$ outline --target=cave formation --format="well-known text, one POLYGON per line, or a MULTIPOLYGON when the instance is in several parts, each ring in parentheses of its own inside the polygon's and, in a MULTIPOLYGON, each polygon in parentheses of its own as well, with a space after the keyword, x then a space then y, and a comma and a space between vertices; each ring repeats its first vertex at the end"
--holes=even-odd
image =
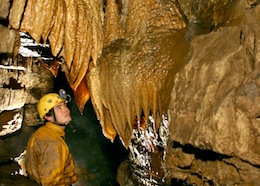
MULTIPOLYGON (((260 69, 259 64, 260 40, 259 34, 260 6, 258 0, 220 0, 216 1, 184 0, 150 0, 146 1, 136 0, 109 0, 105 1, 97 0, 52 1, 14 0, 10 6, 4 0, 7 11, 6 15, 2 15, 1 34, 6 36, 1 47, 1 53, 12 55, 16 60, 19 44, 19 36, 18 31, 27 33, 37 42, 50 45, 52 55, 61 61, 51 64, 50 68, 61 68, 65 73, 70 86, 73 90, 78 108, 82 112, 87 101, 90 97, 105 136, 112 141, 118 135, 126 148, 129 146, 135 118, 141 120, 142 115, 147 119, 151 114, 155 119, 155 131, 158 129, 162 114, 167 114, 169 118, 170 136, 166 159, 166 166, 171 178, 184 180, 191 184, 202 185, 206 183, 220 185, 234 184, 241 185, 256 185, 259 181, 260 150, 259 133, 260 98, 259 93, 259 77, 260 69), (200 149, 199 154, 211 151, 217 154, 222 158, 201 157, 195 149, 200 149), (190 151, 185 150, 187 145, 192 147, 190 151)), ((44 81, 41 77, 51 78, 43 66, 27 59, 23 66, 37 67, 33 71, 15 70, 4 79, 2 84, 9 84, 9 77, 14 77, 26 90, 17 90, 5 98, 9 89, 4 88, 1 94, 3 98, 2 105, 1 110, 9 110, 14 107, 21 107, 29 103, 35 104, 40 95, 48 91, 43 83, 52 81, 44 81), (21 75, 17 71, 35 74, 36 84, 28 84, 28 77, 21 75), (23 99, 16 100, 21 94, 23 99)), ((8 73, 2 67, 3 73, 8 73)))

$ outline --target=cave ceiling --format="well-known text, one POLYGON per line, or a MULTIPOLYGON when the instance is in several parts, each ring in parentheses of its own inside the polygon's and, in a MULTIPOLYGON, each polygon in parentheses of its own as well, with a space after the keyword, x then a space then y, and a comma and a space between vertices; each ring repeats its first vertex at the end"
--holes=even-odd
POLYGON ((49 45, 53 56, 61 60, 56 66, 64 71, 70 86, 74 92, 76 102, 81 113, 85 104, 90 97, 99 120, 102 126, 103 132, 106 137, 113 141, 117 133, 127 148, 130 140, 134 119, 142 116, 146 118, 152 114, 158 124, 163 113, 167 113, 174 83, 174 76, 186 63, 191 40, 194 36, 211 32, 225 26, 229 26, 246 23, 255 20, 248 20, 241 7, 245 5, 249 8, 256 6, 254 2, 227 0, 208 1, 192 0, 114 0, 56 0, 14 0, 10 6, 9 21, 9 27, 17 31, 28 33, 35 41, 44 45, 49 45))

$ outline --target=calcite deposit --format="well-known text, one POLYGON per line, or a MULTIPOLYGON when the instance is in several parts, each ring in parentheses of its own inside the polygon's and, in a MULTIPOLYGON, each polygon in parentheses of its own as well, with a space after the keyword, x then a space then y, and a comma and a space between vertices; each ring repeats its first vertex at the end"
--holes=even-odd
MULTIPOLYGON (((81 113, 86 102, 90 97, 105 136, 112 141, 118 135, 126 148, 129 146, 135 119, 148 118, 151 114, 155 120, 155 131, 156 133, 163 113, 168 116, 171 135, 168 145, 166 160, 166 165, 169 177, 174 179, 178 179, 194 185, 257 185, 259 181, 260 149, 259 130, 260 100, 259 96, 260 50, 259 24, 260 20, 260 5, 258 0, 222 0, 212 1, 190 0, 95 0, 91 1, 83 0, 46 1, 22 0, 14 0, 11 5, 8 1, 2 0, 0 10, 4 9, 6 13, 1 13, 2 19, 0 32, 5 35, 5 39, 0 41, 1 51, 7 57, 11 55, 16 56, 18 43, 17 33, 21 31, 30 34, 34 40, 43 44, 49 44, 53 56, 61 61, 61 66, 74 93, 77 104, 81 113)), ((20 107, 28 102, 15 96, 6 95, 1 107, 2 111, 8 108, 5 100, 11 100, 12 104, 20 107)), ((6 83, 10 78, 5 71, 9 73, 24 72, 31 74, 25 70, 10 71, 5 69, 10 65, 4 65, 2 78, 6 83)), ((32 86, 27 89, 35 90, 26 77, 19 79, 18 84, 32 86)), ((37 74, 45 73, 46 68, 40 69, 37 74)), ((32 101, 36 102, 38 97, 33 96, 32 101)), ((45 82, 43 78, 39 81, 45 82)))

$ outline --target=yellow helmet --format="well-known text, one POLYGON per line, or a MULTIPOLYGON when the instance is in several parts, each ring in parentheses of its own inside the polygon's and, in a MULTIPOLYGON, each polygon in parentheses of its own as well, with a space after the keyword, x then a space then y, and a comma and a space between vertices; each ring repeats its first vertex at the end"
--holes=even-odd
POLYGON ((44 116, 53 108, 58 104, 65 101, 65 100, 62 99, 58 94, 54 93, 50 93, 45 95, 39 100, 39 101, 37 105, 37 109, 41 120, 44 121, 44 116))

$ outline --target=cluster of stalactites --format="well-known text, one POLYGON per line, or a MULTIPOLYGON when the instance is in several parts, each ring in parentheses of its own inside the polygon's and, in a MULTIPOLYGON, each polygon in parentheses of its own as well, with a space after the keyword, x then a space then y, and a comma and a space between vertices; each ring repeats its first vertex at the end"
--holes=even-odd
POLYGON ((176 67, 174 60, 178 58, 173 51, 179 37, 171 34, 178 30, 183 29, 186 25, 175 1, 162 2, 151 0, 121 0, 123 1, 109 0, 105 1, 101 0, 41 0, 37 1, 31 0, 14 0, 10 11, 9 22, 12 27, 21 31, 28 32, 37 42, 50 43, 52 54, 56 57, 63 57, 65 62, 62 66, 66 74, 69 83, 74 92, 76 102, 81 112, 83 112, 84 105, 91 95, 96 112, 102 126, 104 135, 112 141, 118 133, 127 147, 131 139, 133 121, 136 116, 140 120, 142 113, 146 119, 151 113, 155 118, 159 118, 168 104, 165 98, 168 98, 172 82, 169 83, 167 79, 171 74, 171 69, 176 67), (124 44, 115 48, 111 53, 104 54, 104 47, 113 48, 112 44, 120 38, 125 41, 130 48, 123 50, 124 44), (91 70, 88 68, 93 65, 96 68, 90 77, 91 81, 86 81, 85 77, 91 70), (173 32, 164 37, 165 33, 169 31, 173 32), (174 40, 169 44, 169 38, 174 40), (118 51, 119 55, 113 56, 118 51), (103 56, 103 60, 99 60, 103 56))
POLYGON ((115 41, 106 46, 103 50, 96 67, 91 67, 87 79, 91 94, 91 99, 100 122, 105 136, 113 141, 117 133, 126 147, 128 147, 130 142, 134 121, 136 117, 139 121, 143 115, 147 122, 148 118, 151 114, 156 121, 154 129, 157 130, 162 114, 167 112, 170 94, 173 83, 173 78, 175 73, 181 65, 184 51, 182 41, 183 31, 186 26, 185 22, 178 9, 178 6, 173 2, 162 3, 162 2, 150 0, 146 1, 122 1, 121 27, 123 31, 123 38, 115 41))
POLYGON ((62 66, 71 87, 76 93, 76 95, 80 97, 78 104, 80 108, 84 107, 85 103, 89 99, 89 95, 86 85, 83 81, 87 71, 89 63, 92 61, 96 64, 99 55, 101 54, 103 46, 103 23, 104 16, 102 12, 103 1, 99 0, 94 0, 90 1, 86 0, 41 0, 37 1, 31 0, 14 0, 10 9, 9 22, 10 26, 23 32, 27 32, 36 42, 45 44, 49 42, 52 54, 56 57, 62 57, 65 62, 62 66), (79 89, 87 91, 80 94, 76 92, 79 86, 81 86, 79 89))

